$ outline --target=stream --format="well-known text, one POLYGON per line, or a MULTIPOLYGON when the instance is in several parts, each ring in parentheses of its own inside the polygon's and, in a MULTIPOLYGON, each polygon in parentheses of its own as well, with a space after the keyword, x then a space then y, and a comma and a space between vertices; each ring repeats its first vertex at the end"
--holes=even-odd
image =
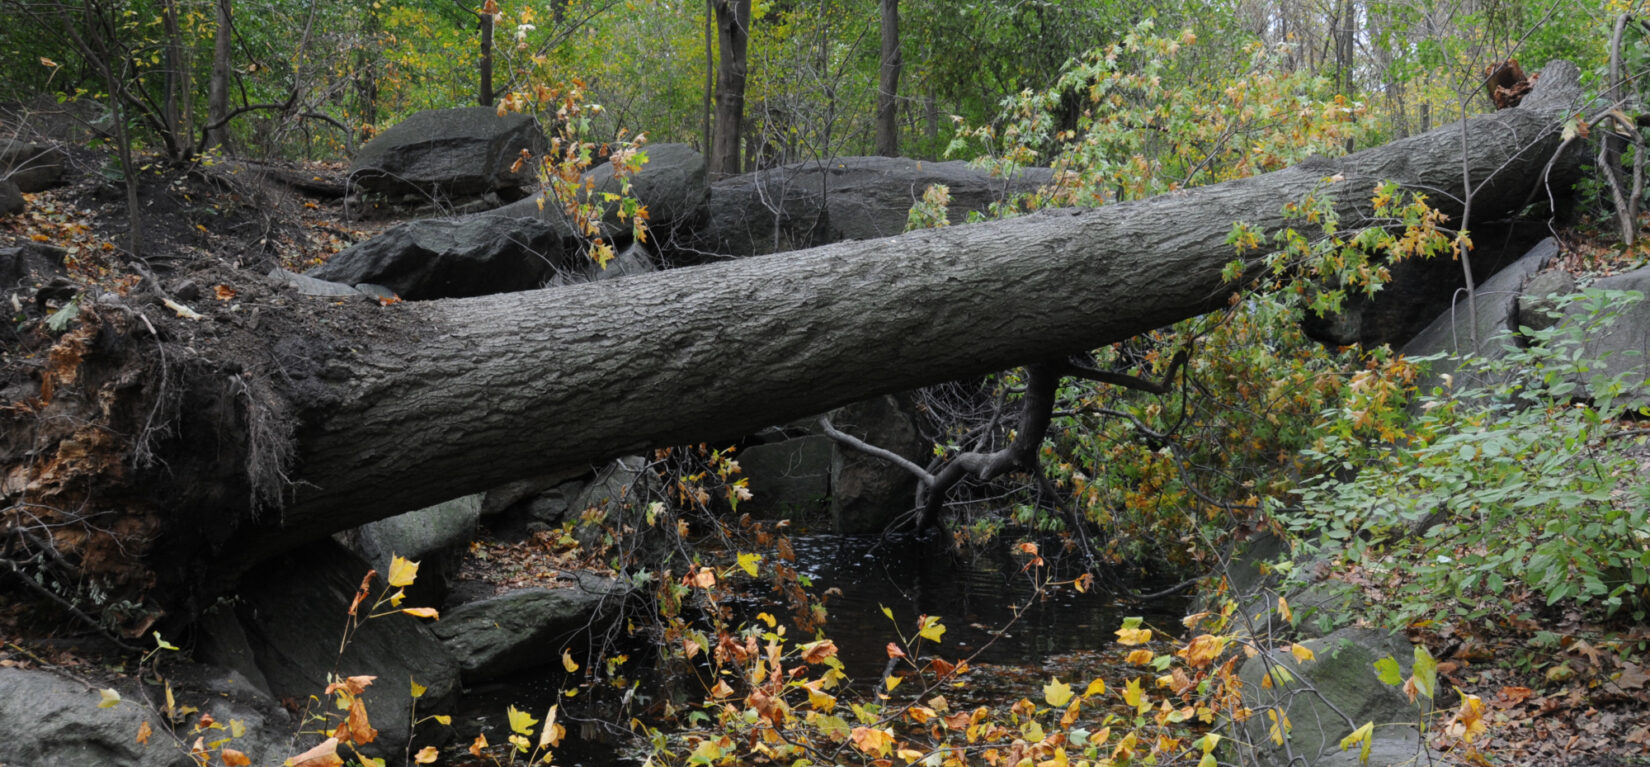
MULTIPOLYGON (((886 646, 902 634, 914 640, 919 615, 939 616, 947 629, 939 646, 924 641, 923 652, 955 661, 967 658, 974 671, 963 704, 1011 701, 1032 694, 1052 675, 1085 682, 1115 666, 1115 632, 1124 617, 1139 615, 1161 630, 1177 630, 1188 598, 1173 596, 1144 604, 1120 600, 1095 588, 1081 593, 1068 584, 1082 570, 1057 566, 1029 571, 1023 567, 1027 556, 1013 552, 1007 542, 965 555, 954 552, 947 541, 884 540, 880 537, 817 534, 792 537, 797 572, 810 580, 815 595, 838 589, 825 603, 830 615, 824 632, 834 641, 848 673, 861 688, 878 679, 887 662, 886 646), (1067 581, 1038 595, 1037 578, 1067 581)), ((538 717, 554 703, 569 703, 560 695, 565 676, 558 664, 467 690, 454 716, 460 734, 481 728, 495 744, 507 736, 504 711, 511 704, 538 717)), ((570 738, 558 752, 556 764, 601 767, 630 763, 609 743, 601 743, 594 728, 567 722, 570 738)), ((762 586, 747 594, 741 609, 752 617, 762 609, 781 615, 770 603, 773 595, 762 586)), ((660 684, 657 678, 643 681, 637 693, 645 695, 660 684)), ((1149 592, 1154 584, 1142 583, 1136 588, 1149 592)))

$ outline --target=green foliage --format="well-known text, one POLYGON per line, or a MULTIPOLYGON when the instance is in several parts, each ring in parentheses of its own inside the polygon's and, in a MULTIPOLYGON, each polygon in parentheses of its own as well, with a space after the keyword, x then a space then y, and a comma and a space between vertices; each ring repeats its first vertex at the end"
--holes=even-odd
POLYGON ((1335 154, 1363 134, 1362 107, 1332 93, 1327 79, 1285 67, 1283 54, 1252 43, 1243 73, 1202 81, 1188 50, 1199 41, 1190 28, 1170 37, 1157 35, 1154 23, 1147 19, 1117 41, 1072 60, 1052 89, 1024 92, 1004 101, 1001 123, 962 128, 947 153, 973 152, 980 156, 975 162, 1005 176, 1024 166, 1048 164, 1056 170, 1056 182, 1025 203, 1032 208, 1054 205, 1089 206, 1158 194, 1278 169, 1315 154, 1335 154))
POLYGON ((1330 424, 1308 455, 1322 463, 1358 473, 1348 480, 1326 475, 1310 480, 1301 491, 1301 510, 1281 516, 1293 530, 1350 548, 1375 573, 1403 572, 1403 583, 1393 598, 1374 608, 1383 619, 1399 625, 1436 613, 1439 601, 1456 601, 1465 617, 1476 619, 1506 612, 1526 593, 1547 603, 1598 607, 1606 615, 1625 609, 1641 620, 1650 601, 1650 489, 1635 480, 1637 461, 1621 447, 1641 440, 1617 420, 1638 411, 1621 396, 1643 376, 1605 375, 1604 362, 1587 353, 1586 340, 1609 325, 1628 296, 1590 290, 1574 302, 1565 322, 1543 330, 1524 330, 1523 346, 1508 337, 1504 356, 1497 359, 1471 358, 1421 405, 1423 415, 1381 443, 1353 438, 1338 429, 1359 416, 1348 409, 1324 413, 1330 424))

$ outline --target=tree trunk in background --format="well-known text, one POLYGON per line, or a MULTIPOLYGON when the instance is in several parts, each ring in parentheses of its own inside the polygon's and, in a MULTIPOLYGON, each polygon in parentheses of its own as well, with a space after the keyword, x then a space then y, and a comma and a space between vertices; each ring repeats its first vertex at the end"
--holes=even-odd
POLYGON ((743 134, 743 119, 747 73, 747 53, 752 0, 715 0, 715 13, 718 36, 718 52, 719 58, 714 133, 707 169, 713 179, 739 174, 741 170, 740 141, 743 134))
POLYGON ((897 99, 902 68, 899 27, 898 0, 881 0, 881 34, 880 75, 877 102, 875 154, 892 157, 899 156, 898 144, 897 99))
MULTIPOLYGON (((1523 105, 1357 154, 1141 201, 939 229, 563 288, 386 306, 295 301, 246 276, 238 313, 214 306, 203 321, 181 320, 157 305, 88 302, 85 359, 40 407, 0 410, 0 507, 100 512, 99 529, 134 531, 104 548, 146 568, 130 581, 227 590, 237 575, 275 553, 349 527, 500 485, 665 445, 726 440, 867 397, 1052 359, 1125 339, 1224 306, 1233 288, 1219 274, 1234 255, 1226 237, 1237 220, 1268 233, 1293 224, 1279 213, 1283 203, 1328 192, 1345 227, 1361 221, 1377 181, 1426 190, 1440 210, 1459 216, 1465 168, 1476 187, 1472 210, 1482 219, 1523 210, 1559 142, 1559 118, 1576 110, 1580 91, 1574 66, 1551 65, 1523 105), (279 494, 285 503, 259 512, 252 498, 279 494)), ((81 557, 92 545, 85 536, 57 541, 64 554, 81 557)), ((1569 184, 1574 166, 1558 163, 1551 183, 1569 184)))
POLYGON ((715 68, 715 0, 705 0, 705 77, 703 97, 702 151, 709 157, 713 145, 712 120, 715 68))
POLYGON ((211 77, 209 83, 207 103, 208 115, 207 119, 209 127, 204 138, 202 150, 207 150, 227 142, 228 126, 225 121, 229 111, 229 85, 232 62, 232 0, 215 0, 216 26, 214 37, 214 51, 211 77))
MULTIPOLYGON (((480 33, 480 81, 478 91, 478 105, 483 106, 493 106, 493 49, 495 16, 485 9, 480 15, 479 29, 480 33)), ((486 7, 497 9, 490 1, 486 7)))
POLYGON ((165 142, 168 157, 172 159, 187 159, 193 155, 192 139, 193 123, 192 118, 193 96, 191 84, 191 69, 181 28, 176 0, 165 0, 162 4, 162 18, 165 36, 165 65, 161 139, 165 142))

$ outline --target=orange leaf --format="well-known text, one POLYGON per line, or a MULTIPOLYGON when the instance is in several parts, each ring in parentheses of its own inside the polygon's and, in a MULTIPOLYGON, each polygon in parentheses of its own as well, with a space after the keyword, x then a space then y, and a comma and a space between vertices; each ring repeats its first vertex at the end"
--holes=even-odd
POLYGON ((855 727, 850 734, 856 748, 869 755, 876 756, 886 756, 891 749, 894 737, 891 729, 875 729, 867 727, 855 727))
POLYGON ((716 583, 715 573, 709 569, 699 569, 694 573, 690 574, 687 578, 688 585, 706 589, 710 589, 714 587, 716 583))
MULTIPOLYGON (((806 663, 812 664, 819 663, 837 654, 837 648, 832 640, 827 639, 805 644, 800 647, 803 651, 802 660, 806 663)), ((891 642, 888 647, 893 647, 891 642)))
POLYGON ((233 298, 237 295, 237 291, 224 284, 219 284, 213 289, 218 300, 223 301, 227 301, 233 298))
POLYGON ((334 736, 342 742, 351 742, 357 744, 365 744, 374 741, 378 732, 370 726, 364 706, 364 701, 358 697, 353 700, 347 718, 335 729, 334 736))
POLYGON ((151 725, 146 719, 140 723, 135 741, 140 744, 146 745, 153 733, 151 725))
POLYGON ((366 598, 369 593, 372 579, 377 575, 376 570, 369 570, 359 585, 357 592, 347 613, 351 616, 355 616, 360 605, 366 598))
POLYGON ((221 756, 222 760, 227 767, 251 767, 252 763, 250 759, 247 755, 240 751, 226 747, 221 750, 221 756))
POLYGON ((468 750, 471 755, 479 757, 483 749, 487 748, 488 744, 484 734, 478 734, 475 740, 473 741, 468 750))
POLYGON ((891 659, 906 657, 906 653, 893 642, 889 642, 886 647, 887 656, 891 659))

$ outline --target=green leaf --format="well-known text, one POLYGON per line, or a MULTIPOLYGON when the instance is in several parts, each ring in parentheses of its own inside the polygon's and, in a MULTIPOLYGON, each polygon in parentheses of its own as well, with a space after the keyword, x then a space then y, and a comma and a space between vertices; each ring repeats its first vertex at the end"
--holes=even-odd
POLYGON ((1438 663, 1424 646, 1418 645, 1414 648, 1414 663, 1413 676, 1418 690, 1429 699, 1434 698, 1437 685, 1436 674, 1438 663))
POLYGON ((80 295, 76 297, 52 314, 46 321, 47 327, 53 332, 63 332, 71 321, 78 316, 80 295))
POLYGON ((1400 667, 1394 658, 1388 656, 1377 661, 1373 664, 1379 680, 1387 685, 1396 687, 1402 684, 1402 679, 1400 667))

